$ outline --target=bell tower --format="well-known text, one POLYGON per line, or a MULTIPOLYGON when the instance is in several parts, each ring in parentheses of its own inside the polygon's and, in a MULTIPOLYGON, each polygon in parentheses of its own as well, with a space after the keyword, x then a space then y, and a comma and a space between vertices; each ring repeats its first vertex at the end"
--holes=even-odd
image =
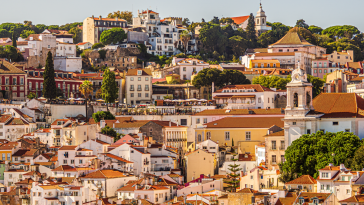
POLYGON ((311 134, 311 130, 315 133, 315 128, 313 127, 311 128, 312 123, 305 123, 308 121, 314 120, 306 116, 309 111, 313 110, 312 101, 312 84, 307 81, 307 75, 304 70, 300 69, 300 64, 298 61, 298 68, 293 71, 291 77, 291 81, 287 85, 287 105, 285 111, 284 123, 285 131, 285 140, 286 148, 296 139, 298 139, 301 135, 306 134, 311 134))
POLYGON ((262 33, 262 30, 266 30, 266 17, 265 13, 262 8, 262 4, 260 2, 260 7, 255 18, 255 21, 256 29, 260 35, 261 31, 262 33))

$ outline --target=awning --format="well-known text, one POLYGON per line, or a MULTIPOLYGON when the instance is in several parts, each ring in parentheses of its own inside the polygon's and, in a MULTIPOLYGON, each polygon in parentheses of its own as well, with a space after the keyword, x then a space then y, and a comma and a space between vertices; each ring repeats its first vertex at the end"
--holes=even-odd
POLYGON ((218 95, 214 97, 215 99, 218 98, 216 99, 221 98, 230 98, 234 96, 231 95, 218 95))

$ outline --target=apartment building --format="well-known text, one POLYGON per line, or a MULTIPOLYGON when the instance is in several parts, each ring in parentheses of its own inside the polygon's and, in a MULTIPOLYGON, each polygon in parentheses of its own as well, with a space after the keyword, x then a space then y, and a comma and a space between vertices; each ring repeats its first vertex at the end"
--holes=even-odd
POLYGON ((86 18, 83 22, 83 42, 89 42, 92 44, 99 43, 101 34, 103 31, 108 30, 114 28, 127 28, 127 21, 126 21, 122 19, 114 18, 116 19, 110 18, 103 18, 100 14, 99 18, 93 16, 91 17, 86 18))
POLYGON ((132 105, 150 103, 152 98, 152 77, 151 73, 149 69, 129 69, 125 76, 126 78, 126 87, 125 91, 126 103, 132 105))

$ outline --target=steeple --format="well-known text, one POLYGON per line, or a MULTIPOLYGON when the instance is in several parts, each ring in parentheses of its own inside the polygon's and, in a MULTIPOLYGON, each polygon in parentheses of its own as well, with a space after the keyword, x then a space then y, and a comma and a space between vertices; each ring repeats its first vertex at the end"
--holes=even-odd
POLYGON ((255 20, 256 18, 256 24, 257 30, 265 29, 266 25, 266 16, 264 10, 262 9, 262 5, 260 2, 260 7, 258 11, 255 20))

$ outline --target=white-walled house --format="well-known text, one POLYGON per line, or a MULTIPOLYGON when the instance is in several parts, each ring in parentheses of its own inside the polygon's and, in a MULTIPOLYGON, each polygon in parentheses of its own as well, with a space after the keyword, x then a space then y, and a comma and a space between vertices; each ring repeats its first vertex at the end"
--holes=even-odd
POLYGON ((177 63, 178 66, 179 64, 180 74, 180 79, 183 80, 191 80, 192 75, 196 74, 205 68, 209 68, 210 65, 202 60, 191 58, 187 58, 183 60, 182 60, 177 63))
POLYGON ((136 177, 133 175, 128 175, 120 171, 111 169, 106 169, 108 170, 98 170, 94 172, 84 175, 86 176, 80 177, 83 186, 93 190, 97 190, 98 194, 99 192, 102 197, 112 197, 117 195, 117 190, 122 187, 126 185, 126 183, 130 181, 131 180, 136 180, 136 177))
POLYGON ((225 105, 227 104, 227 109, 268 109, 275 108, 275 99, 281 96, 286 94, 286 91, 283 91, 267 88, 258 84, 248 84, 244 85, 228 85, 223 87, 223 88, 212 93, 212 97, 216 100, 216 104, 225 105))
POLYGON ((126 160, 130 161, 134 163, 133 167, 134 173, 134 175, 138 176, 142 173, 146 172, 151 171, 151 154, 147 152, 146 148, 144 147, 138 147, 143 149, 143 151, 141 151, 134 146, 132 146, 128 144, 122 144, 109 152, 109 153, 122 158, 126 160))

